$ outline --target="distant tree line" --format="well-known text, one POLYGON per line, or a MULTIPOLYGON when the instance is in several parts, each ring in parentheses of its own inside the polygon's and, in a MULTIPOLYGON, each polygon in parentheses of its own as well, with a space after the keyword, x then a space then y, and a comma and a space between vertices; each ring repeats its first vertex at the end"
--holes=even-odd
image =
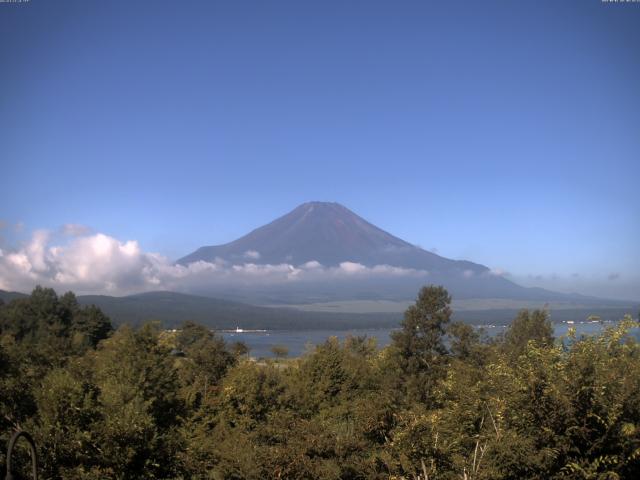
MULTIPOLYGON (((388 347, 379 350, 374 338, 350 337, 341 343, 333 337, 299 358, 286 359, 287 349, 278 346, 278 360, 253 361, 242 344, 230 345, 205 327, 187 321, 177 333, 166 332, 156 323, 113 329, 110 321, 97 307, 80 307, 72 293, 58 297, 53 290, 37 287, 30 296, 0 305, 0 440, 3 444, 15 429, 29 430, 35 438, 41 459, 42 479, 466 479, 640 479, 640 346, 629 330, 639 327, 630 316, 596 336, 577 337, 574 332, 557 340, 545 311, 521 311, 502 337, 490 339, 469 325, 451 322, 450 295, 440 286, 423 287, 388 347)), ((20 449, 17 463, 27 466, 28 454, 20 449)), ((0 466, 4 469, 6 459, 0 451, 0 466)))

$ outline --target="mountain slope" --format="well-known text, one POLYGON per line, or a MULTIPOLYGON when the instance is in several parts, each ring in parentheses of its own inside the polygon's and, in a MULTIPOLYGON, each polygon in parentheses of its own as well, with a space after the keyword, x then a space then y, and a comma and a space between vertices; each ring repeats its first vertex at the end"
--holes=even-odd
MULTIPOLYGON (((238 302, 173 292, 159 291, 120 297, 93 295, 78 296, 78 301, 84 305, 94 304, 103 310, 116 325, 126 323, 137 325, 150 320, 159 320, 165 328, 177 327, 188 319, 216 329, 232 329, 239 327, 246 329, 293 330, 374 328, 397 327, 402 317, 402 311, 373 313, 346 313, 311 311, 305 311, 289 308, 262 307, 238 302)), ((622 305, 590 306, 580 305, 551 308, 551 317, 553 321, 584 320, 591 314, 598 315, 607 320, 617 320, 627 313, 637 310, 637 306, 622 305)), ((455 310, 454 319, 474 324, 507 324, 517 315, 518 310, 511 308, 455 310)))
POLYGON ((0 290, 0 300, 6 303, 8 303, 14 299, 23 298, 27 297, 27 295, 22 293, 9 291, 0 290))
MULTIPOLYGON (((213 262, 221 260, 233 265, 248 263, 265 264, 290 264, 296 267, 315 260, 326 267, 338 266, 343 262, 354 262, 366 266, 387 265, 424 272, 421 277, 401 278, 388 278, 385 282, 368 278, 321 284, 312 287, 308 284, 267 287, 262 286, 259 292, 252 286, 245 286, 241 292, 219 291, 215 294, 236 295, 244 301, 251 301, 253 296, 264 300, 290 302, 295 299, 304 300, 306 295, 312 301, 318 301, 318 291, 325 300, 336 299, 372 297, 379 298, 412 298, 419 287, 427 282, 445 285, 456 298, 498 298, 546 300, 569 300, 571 296, 539 289, 524 288, 498 275, 494 275, 488 267, 468 261, 451 260, 419 248, 373 225, 340 204, 321 202, 309 202, 299 206, 289 213, 232 242, 223 245, 202 247, 176 262, 183 265, 199 261, 213 262)), ((201 290, 201 294, 213 293, 201 290)))
MULTIPOLYGON (((125 324, 138 325, 151 320, 157 320, 166 328, 176 328, 188 319, 215 329, 233 329, 240 327, 245 329, 298 330, 377 328, 397 327, 402 317, 403 307, 396 310, 363 313, 318 311, 306 311, 290 308, 261 307, 232 301, 165 291, 159 291, 120 297, 97 295, 81 295, 77 297, 81 305, 97 305, 109 316, 115 325, 125 324)), ((627 313, 639 310, 637 306, 619 304, 606 306, 560 305, 551 307, 551 317, 553 321, 584 320, 591 314, 599 315, 606 320, 617 320, 627 313)), ((478 309, 454 308, 454 319, 476 324, 507 324, 517 315, 517 308, 483 308, 478 304, 478 309)), ((27 298, 27 294, 0 291, 0 298, 8 303, 12 300, 27 298)))
POLYGON ((216 329, 232 329, 238 327, 246 329, 285 329, 304 330, 318 328, 318 324, 325 328, 333 328, 337 329, 363 327, 388 327, 397 325, 401 317, 401 313, 362 314, 342 313, 304 312, 291 309, 262 307, 213 298, 163 291, 119 297, 99 295, 84 295, 77 298, 82 305, 96 305, 102 310, 117 324, 129 323, 135 325, 151 320, 158 320, 166 327, 176 327, 186 320, 191 320, 216 329))
POLYGON ((419 248, 373 225, 340 204, 321 202, 310 202, 301 205, 289 213, 267 224, 232 242, 223 245, 202 247, 191 254, 179 259, 177 263, 185 265, 198 260, 213 261, 217 258, 234 263, 250 262, 264 264, 285 264, 300 265, 310 261, 316 261, 326 266, 336 266, 345 261, 356 262, 366 266, 387 265, 433 271, 444 271, 454 269, 480 272, 488 271, 487 267, 467 261, 450 260, 419 248))

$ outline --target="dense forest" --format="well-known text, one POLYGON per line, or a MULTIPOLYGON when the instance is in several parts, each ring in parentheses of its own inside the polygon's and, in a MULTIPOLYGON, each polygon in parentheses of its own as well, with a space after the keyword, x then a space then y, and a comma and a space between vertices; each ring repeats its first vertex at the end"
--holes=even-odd
MULTIPOLYGON (((640 479, 640 346, 631 331, 639 326, 629 315, 597 336, 556 338, 545 311, 520 311, 503 336, 491 340, 469 325, 451 321, 450 296, 442 287, 430 286, 420 290, 415 305, 409 308, 389 347, 378 349, 373 338, 351 337, 341 343, 332 337, 299 358, 258 361, 249 357, 243 344, 229 344, 205 327, 187 321, 178 332, 167 332, 154 322, 135 328, 124 325, 114 330, 110 319, 97 307, 80 305, 72 292, 58 297, 53 290, 37 287, 28 298, 17 298, 0 306, 0 440, 4 445, 13 431, 23 429, 34 436, 41 461, 41 479, 525 479, 640 479)), ((13 461, 26 470, 29 458, 25 447, 13 461)), ((3 473, 6 459, 1 451, 0 464, 3 473)))

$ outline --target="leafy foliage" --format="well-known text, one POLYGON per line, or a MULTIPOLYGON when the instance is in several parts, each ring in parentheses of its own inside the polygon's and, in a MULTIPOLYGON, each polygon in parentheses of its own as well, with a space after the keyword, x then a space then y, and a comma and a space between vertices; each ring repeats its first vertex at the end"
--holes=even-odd
POLYGON ((450 307, 451 297, 443 287, 429 286, 421 289, 415 304, 406 310, 401 330, 392 334, 392 349, 393 363, 400 374, 398 378, 402 381, 397 388, 404 388, 408 397, 421 403, 434 403, 433 395, 438 381, 445 375, 448 358, 443 339, 452 313, 450 307))
POLYGON ((31 296, 0 305, 0 433, 4 442, 12 429, 23 428, 33 432, 40 451, 44 478, 61 479, 425 479, 635 479, 640 475, 640 346, 631 331, 639 326, 630 316, 596 336, 555 338, 545 311, 521 311, 502 338, 489 340, 469 325, 450 322, 450 297, 444 288, 431 286, 422 289, 389 347, 381 349, 368 337, 331 338, 297 358, 255 362, 244 345, 228 345, 209 329, 188 321, 177 331, 164 331, 152 323, 135 329, 124 325, 114 332, 108 319, 97 307, 80 307, 71 292, 59 297, 51 290, 37 287, 31 296))

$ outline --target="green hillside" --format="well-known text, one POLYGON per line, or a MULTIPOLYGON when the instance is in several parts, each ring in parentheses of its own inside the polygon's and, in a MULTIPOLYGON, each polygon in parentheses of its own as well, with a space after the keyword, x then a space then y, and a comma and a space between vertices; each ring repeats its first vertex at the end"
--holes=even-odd
POLYGON ((81 304, 94 304, 104 311, 116 323, 140 324, 148 320, 160 320, 164 326, 169 328, 177 326, 187 319, 217 329, 227 329, 239 327, 247 329, 309 329, 320 328, 335 329, 361 327, 375 327, 396 326, 402 317, 401 313, 371 313, 367 314, 304 312, 292 309, 262 307, 218 299, 171 292, 152 292, 148 293, 121 297, 91 295, 77 297, 81 304))

